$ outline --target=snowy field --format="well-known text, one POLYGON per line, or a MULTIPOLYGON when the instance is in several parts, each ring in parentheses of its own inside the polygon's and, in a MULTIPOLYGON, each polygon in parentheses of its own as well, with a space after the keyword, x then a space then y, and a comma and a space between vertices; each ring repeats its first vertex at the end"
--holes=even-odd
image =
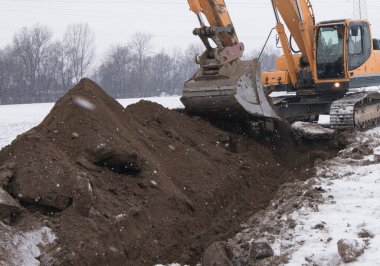
MULTIPOLYGON (((0 149, 5 146, 8 145, 19 135, 38 125, 50 111, 54 105, 53 103, 45 103, 41 104, 33 104, 11 105, 0 105, 0 149)), ((117 100, 125 107, 138 102, 141 100, 146 100, 158 103, 169 109, 179 108, 183 108, 182 104, 179 96, 173 96, 169 97, 156 97, 141 99, 142 98, 126 99, 117 100)))

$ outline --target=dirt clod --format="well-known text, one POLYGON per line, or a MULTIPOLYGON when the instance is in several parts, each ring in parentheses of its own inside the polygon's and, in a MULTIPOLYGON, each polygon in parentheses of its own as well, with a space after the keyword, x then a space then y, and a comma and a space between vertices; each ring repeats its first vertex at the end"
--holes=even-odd
POLYGON ((231 266, 233 265, 228 256, 228 252, 227 250, 226 243, 220 242, 215 242, 208 247, 204 253, 202 257, 202 266, 231 266))
POLYGON ((22 208, 16 200, 15 200, 5 191, 0 187, 0 221, 9 223, 12 217, 12 216, 20 214, 22 212, 22 208))
POLYGON ((3 167, 1 168, 0 169, 0 187, 5 187, 7 185, 13 174, 12 173, 10 170, 4 167, 3 167))
POLYGON ((361 230, 358 234, 358 237, 364 239, 371 239, 375 237, 375 235, 371 232, 365 229, 361 230))
POLYGON ((342 239, 337 242, 338 250, 339 254, 344 262, 347 263, 353 262, 360 256, 364 253, 365 246, 357 241, 358 240, 350 240, 342 239))
POLYGON ((336 132, 334 129, 330 129, 323 126, 315 123, 303 122, 295 122, 292 126, 293 128, 297 133, 299 136, 308 140, 319 140, 323 139, 327 140, 335 138, 336 132))
POLYGON ((254 242, 253 244, 252 242, 250 253, 250 261, 254 261, 259 260, 270 257, 274 256, 274 253, 270 245, 266 242, 254 242))

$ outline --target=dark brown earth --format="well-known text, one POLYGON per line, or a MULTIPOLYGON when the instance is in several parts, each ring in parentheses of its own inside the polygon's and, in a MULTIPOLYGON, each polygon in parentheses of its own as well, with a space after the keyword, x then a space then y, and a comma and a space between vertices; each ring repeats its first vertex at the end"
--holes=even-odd
POLYGON ((0 151, 0 166, 9 173, 0 183, 25 209, 24 214, 13 219, 12 224, 20 223, 31 217, 40 219, 56 233, 58 240, 53 248, 40 258, 43 265, 45 256, 54 257, 48 263, 58 265, 147 265, 176 262, 193 265, 199 262, 203 252, 212 242, 226 239, 236 233, 240 224, 254 213, 265 208, 282 183, 297 180, 305 180, 312 174, 310 170, 315 159, 326 156, 326 152, 314 152, 312 147, 307 147, 301 144, 286 125, 278 125, 276 133, 255 138, 221 129, 197 117, 192 117, 180 112, 166 109, 158 104, 142 101, 125 109, 90 80, 84 79, 59 100, 51 112, 39 126, 20 136, 9 146, 0 151))

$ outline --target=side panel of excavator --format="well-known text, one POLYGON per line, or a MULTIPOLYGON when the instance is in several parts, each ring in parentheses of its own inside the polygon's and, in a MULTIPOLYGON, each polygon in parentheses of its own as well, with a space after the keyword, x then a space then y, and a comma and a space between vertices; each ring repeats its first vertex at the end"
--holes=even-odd
POLYGON ((204 74, 208 71, 205 67, 201 66, 197 73, 189 80, 185 84, 183 95, 181 99, 187 110, 194 113, 207 114, 215 113, 229 115, 244 115, 248 114, 255 117, 280 119, 275 110, 270 100, 264 92, 261 82, 261 78, 260 63, 256 60, 247 60, 245 61, 238 60, 222 66, 217 75, 210 75, 204 74))

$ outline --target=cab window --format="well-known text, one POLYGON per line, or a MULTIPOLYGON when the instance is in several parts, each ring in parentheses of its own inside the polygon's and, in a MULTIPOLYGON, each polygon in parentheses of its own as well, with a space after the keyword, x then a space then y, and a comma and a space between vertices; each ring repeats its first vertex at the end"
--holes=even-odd
POLYGON ((369 58, 371 54, 371 47, 372 43, 371 39, 369 26, 367 22, 362 22, 350 22, 348 33, 349 35, 347 39, 348 65, 349 70, 353 70, 358 68, 366 62, 369 58))
POLYGON ((344 39, 345 27, 342 23, 337 25, 330 25, 322 26, 318 28, 317 37, 317 44, 316 59, 318 79, 322 80, 335 79, 340 79, 345 78, 344 57, 344 39))
POLYGON ((350 28, 349 37, 349 41, 348 45, 349 55, 354 55, 361 54, 363 51, 363 46, 362 33, 363 31, 361 26, 351 26, 350 28))

